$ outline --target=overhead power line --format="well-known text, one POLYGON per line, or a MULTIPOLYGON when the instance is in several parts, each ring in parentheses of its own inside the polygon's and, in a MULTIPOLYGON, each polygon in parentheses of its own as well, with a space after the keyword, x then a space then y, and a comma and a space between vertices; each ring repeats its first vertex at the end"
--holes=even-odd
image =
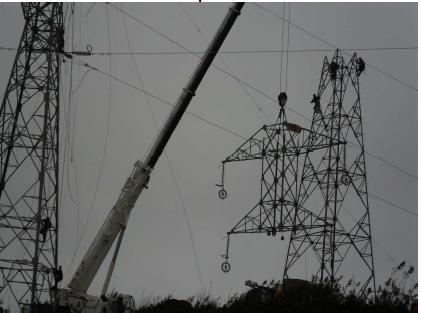
MULTIPOLYGON (((256 101, 253 97, 248 90, 241 82, 237 81, 239 85, 243 90, 246 94, 250 100, 256 107, 258 110, 264 117, 269 123, 271 121, 270 120, 269 116, 265 113, 263 109, 256 101)), ((209 39, 200 28, 198 24, 194 19, 192 15, 187 11, 181 3, 179 3, 179 5, 184 13, 185 13, 198 32, 206 42, 207 43, 209 44, 210 40, 209 39)), ((235 73, 228 64, 223 56, 218 54, 217 57, 221 62, 224 66, 231 74, 236 75, 235 73)))
POLYGON ((410 210, 404 208, 396 204, 382 198, 378 196, 374 195, 370 193, 368 195, 371 197, 376 199, 382 202, 392 206, 399 209, 400 210, 409 214, 416 216, 418 215, 417 213, 410 210))
MULTIPOLYGON (((173 104, 153 94, 135 86, 115 76, 105 72, 86 63, 80 61, 80 65, 90 68, 104 75, 108 76, 117 81, 132 88, 137 90, 157 100, 170 106, 173 106, 173 104)), ((170 41, 189 52, 189 50, 177 42, 167 36, 147 25, 123 10, 119 8, 114 6, 113 4, 108 4, 112 7, 116 9, 120 12, 146 26, 146 27, 154 32, 159 34, 170 41)), ((196 117, 204 122, 222 130, 226 132, 234 135, 242 139, 246 138, 237 133, 217 124, 189 111, 186 111, 186 114, 196 117)), ((245 82, 240 79, 234 75, 215 65, 212 66, 214 67, 240 82, 276 103, 278 102, 275 99, 256 88, 245 82)), ((389 201, 383 199, 377 196, 372 196, 401 210, 411 214, 415 215, 417 214, 409 210, 405 209, 389 201)), ((290 108, 289 109, 293 112, 299 115, 305 119, 309 120, 307 117, 296 111, 290 108)), ((197 57, 199 56, 190 52, 197 57)))
MULTIPOLYGON (((85 234, 88 225, 91 217, 94 210, 96 199, 103 173, 104 165, 108 147, 109 135, 111 115, 112 83, 112 59, 110 54, 108 65, 109 70, 108 93, 107 109, 106 112, 107 116, 105 132, 104 144, 100 162, 99 169, 94 192, 91 202, 87 217, 84 224, 82 231, 80 235, 76 251, 77 252, 85 234)), ((110 20, 109 16, 108 7, 106 7, 105 15, 106 15, 107 26, 107 30, 108 46, 111 50, 111 41, 110 20)), ((84 74, 86 75, 89 70, 84 74)))
MULTIPOLYGON (((171 107, 174 105, 170 102, 165 100, 158 96, 136 86, 132 84, 106 72, 83 61, 79 60, 79 62, 75 64, 89 68, 96 72, 111 78, 116 81, 131 88, 136 90, 149 96, 150 97, 155 99, 162 103, 166 104, 171 107)), ((186 110, 186 114, 194 117, 214 127, 218 128, 239 138, 244 140, 246 138, 237 133, 222 126, 216 123, 206 119, 196 114, 186 110)))
MULTIPOLYGON (((81 62, 76 64, 90 68, 91 68, 95 71, 113 79, 121 83, 122 84, 134 89, 149 96, 150 97, 155 99, 162 103, 166 104, 172 108, 173 104, 145 90, 135 86, 115 76, 105 72, 101 70, 86 63, 81 62)), ((245 141, 246 137, 242 136, 236 132, 226 128, 199 115, 186 110, 186 114, 190 115, 208 124, 233 135, 245 141)), ((368 194, 369 196, 381 201, 392 206, 412 215, 417 216, 417 213, 414 212, 382 198, 376 195, 368 194)))
MULTIPOLYGON (((94 51, 90 53, 93 55, 127 55, 131 54, 136 55, 184 55, 193 53, 196 54, 203 54, 207 51, 194 51, 190 52, 182 51, 135 51, 131 52, 123 51, 116 51, 110 52, 102 51, 94 51)), ((340 49, 343 51, 377 51, 412 50, 416 50, 419 48, 416 46, 408 46, 404 47, 386 47, 350 48, 340 49)), ((239 50, 219 51, 218 54, 258 54, 260 53, 265 54, 286 52, 288 50, 272 49, 257 49, 253 50, 239 50)), ((287 52, 292 53, 296 53, 331 52, 335 51, 335 49, 291 49, 287 52)))
MULTIPOLYGON (((109 5, 114 8, 123 14, 129 17, 134 21, 144 26, 153 32, 157 34, 166 39, 187 52, 199 58, 202 57, 188 49, 178 42, 170 38, 166 35, 152 27, 146 24, 138 18, 135 17, 129 13, 117 7, 112 4, 109 5)), ((235 75, 214 64, 210 65, 215 68, 251 89, 268 99, 275 103, 278 103, 277 99, 274 98, 268 95, 264 92, 257 88, 242 80, 235 75)), ((287 107, 288 110, 294 113, 304 119, 311 122, 309 118, 290 107, 287 107)), ((391 163, 376 155, 376 160, 377 159, 383 162, 388 165, 392 164, 391 163)), ((402 173, 407 174, 409 173, 398 166, 394 164, 393 168, 397 169, 399 168, 402 173)), ((332 47, 336 49, 334 46, 320 38, 315 34, 316 37, 332 47)), ((367 155, 375 156, 373 153, 368 153, 366 149, 367 155)), ((289 23, 295 27, 300 27, 290 22, 289 23)), ((416 176, 411 174, 410 177, 416 178, 416 176)), ((307 32, 306 30, 302 29, 303 31, 307 32)), ((275 16, 280 17, 275 14, 275 16)), ((272 14, 272 12, 268 11, 269 12, 272 14)))
MULTIPOLYGON (((131 52, 127 51, 93 51, 89 52, 84 50, 86 56, 94 55, 95 56, 122 55, 182 55, 199 54, 203 54, 207 51, 190 51, 192 52, 184 51, 135 51, 131 52)), ((395 51, 416 50, 419 48, 416 46, 403 46, 401 47, 382 47, 350 48, 342 48, 341 51, 395 51)), ((288 50, 272 49, 251 49, 249 50, 241 50, 219 51, 218 54, 269 54, 285 52, 288 50)), ((291 49, 287 52, 292 53, 313 53, 318 52, 323 53, 336 51, 333 49, 291 49)), ((9 51, 14 52, 17 50, 16 48, 0 46, 0 51, 9 51)), ((82 51, 66 51, 66 53, 71 54, 80 54, 82 51)))
MULTIPOLYGON (((168 154, 166 150, 164 150, 164 154, 167 161, 170 173, 171 176, 176 188, 177 195, 183 210, 183 213, 191 243, 194 256, 200 284, 201 290, 204 290, 202 277, 200 268, 200 264, 193 233, 187 211, 184 199, 183 198, 181 190, 168 154)), ((148 96, 144 93, 145 100, 150 113, 153 120, 154 126, 158 134, 159 129, 159 125, 156 118, 154 113, 148 96)), ((138 66, 134 59, 133 55, 131 55, 131 60, 135 70, 140 85, 142 89, 145 89, 145 85, 144 83, 138 66)), ((129 38, 126 20, 124 14, 121 15, 123 22, 124 31, 128 47, 131 52, 132 48, 129 38)))
MULTIPOLYGON (((376 71, 390 78, 411 89, 417 91, 417 88, 411 85, 392 75, 387 73, 382 70, 367 63, 366 62, 366 66, 370 67, 376 71)), ((331 47, 335 49, 339 49, 339 48, 317 35, 289 21, 291 25, 303 32, 331 47)), ((275 17, 283 21, 287 20, 286 19, 275 13, 256 3, 253 3, 255 6, 275 17)), ((348 55, 352 55, 344 49, 340 49, 345 51, 343 52, 348 55)))

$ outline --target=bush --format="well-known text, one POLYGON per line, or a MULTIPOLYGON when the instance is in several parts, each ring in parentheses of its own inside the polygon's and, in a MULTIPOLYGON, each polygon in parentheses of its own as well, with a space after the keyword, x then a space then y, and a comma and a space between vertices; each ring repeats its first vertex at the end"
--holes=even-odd
POLYGON ((191 312, 222 313, 273 313, 277 312, 288 313, 302 312, 311 313, 364 313, 417 313, 417 284, 408 287, 408 280, 414 272, 414 267, 406 265, 405 261, 394 268, 390 277, 383 286, 378 286, 376 293, 369 289, 364 293, 358 292, 359 283, 351 280, 342 285, 341 278, 332 283, 328 279, 321 283, 314 278, 310 282, 296 279, 286 280, 283 285, 272 280, 266 287, 266 281, 261 285, 247 281, 247 286, 252 287, 249 291, 241 295, 234 294, 223 306, 219 305, 219 299, 211 299, 209 294, 199 294, 194 305, 189 304, 194 302, 195 297, 191 297, 188 301, 172 299, 168 297, 157 303, 139 308, 137 312, 148 313, 175 313, 180 312, 187 313, 191 312))

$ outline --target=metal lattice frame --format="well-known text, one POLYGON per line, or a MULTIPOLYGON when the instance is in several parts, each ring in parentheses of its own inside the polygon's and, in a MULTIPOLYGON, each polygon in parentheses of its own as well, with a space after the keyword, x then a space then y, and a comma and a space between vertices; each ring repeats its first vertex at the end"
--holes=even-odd
POLYGON ((346 142, 346 145, 331 145, 320 154, 308 153, 303 167, 304 174, 300 188, 304 203, 310 203, 317 210, 317 202, 313 194, 319 190, 322 196, 321 209, 317 214, 325 220, 323 227, 313 234, 298 230, 292 232, 285 266, 284 275, 288 278, 288 272, 305 251, 311 247, 320 263, 316 276, 322 281, 327 279, 334 283, 346 258, 352 251, 355 256, 353 260, 360 260, 363 280, 359 291, 363 293, 370 290, 375 291, 375 278, 367 186, 363 133, 362 128, 358 70, 359 62, 357 55, 353 55, 350 61, 347 65, 338 49, 330 61, 325 57, 317 96, 320 100, 320 109, 314 111, 311 129, 315 134, 321 133, 335 140, 346 142), (334 72, 331 66, 334 62, 338 65, 334 72))
MULTIPOLYGON (((229 256, 229 236, 233 234, 256 233, 266 233, 269 237, 281 232, 281 240, 285 238, 282 233, 304 228, 308 231, 323 224, 324 220, 303 206, 299 191, 302 173, 302 163, 309 150, 326 149, 330 143, 329 138, 322 134, 316 135, 309 130, 287 121, 284 107, 281 107, 276 123, 271 125, 265 125, 223 161, 222 182, 216 186, 221 187, 219 194, 222 199, 226 197, 224 182, 225 164, 233 162, 256 160, 260 160, 261 167, 260 198, 256 205, 228 232, 227 249, 224 258, 223 271, 229 270, 228 260, 229 256)), ((341 144, 335 141, 334 145, 341 144)))
POLYGON ((59 129, 59 94, 60 58, 59 49, 62 44, 63 16, 63 3, 22 3, 23 16, 26 21, 4 97, 0 109, 0 128, 1 132, 0 159, 1 163, 0 174, 0 295, 10 294, 21 308, 28 303, 33 304, 49 299, 50 289, 54 284, 53 269, 57 268, 58 216, 58 151, 59 129), (41 230, 47 217, 51 223, 44 237, 41 230))
MULTIPOLYGON (((353 251, 362 264, 364 280, 359 291, 363 293, 370 288, 375 291, 375 281, 367 187, 359 89, 359 61, 355 53, 347 65, 338 49, 331 61, 325 58, 316 101, 310 130, 287 123, 283 107, 276 124, 263 127, 233 153, 223 161, 223 176, 226 162, 243 161, 261 159, 261 174, 260 201, 228 232, 227 246, 222 270, 226 272, 230 270, 229 257, 229 235, 237 233, 266 233, 274 236, 278 232, 291 232, 284 270, 284 279, 289 278, 290 271, 307 252, 312 251, 319 265, 314 275, 322 282, 327 279, 334 283, 345 260, 353 251)), ((224 176, 222 177, 220 197, 225 198, 224 176)))

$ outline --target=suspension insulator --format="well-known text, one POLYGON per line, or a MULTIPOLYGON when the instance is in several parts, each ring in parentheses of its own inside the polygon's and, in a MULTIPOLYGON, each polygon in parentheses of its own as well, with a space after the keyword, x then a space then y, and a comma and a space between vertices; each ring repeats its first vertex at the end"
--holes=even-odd
POLYGON ((218 193, 219 198, 223 200, 227 197, 227 192, 226 190, 222 188, 218 193))
POLYGON ((351 183, 351 179, 349 175, 347 174, 343 174, 341 177, 341 182, 345 185, 349 185, 351 183))
POLYGON ((229 272, 231 268, 231 266, 229 262, 227 261, 226 261, 222 263, 221 266, 221 270, 225 273, 229 272))

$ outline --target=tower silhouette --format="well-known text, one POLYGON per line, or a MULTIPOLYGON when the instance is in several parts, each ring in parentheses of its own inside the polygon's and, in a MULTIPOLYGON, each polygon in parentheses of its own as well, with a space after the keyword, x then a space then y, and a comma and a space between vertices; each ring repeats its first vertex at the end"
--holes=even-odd
MULTIPOLYGON (((284 279, 290 278, 290 273, 299 260, 312 252, 317 266, 313 274, 321 283, 327 280, 332 283, 337 279, 346 259, 359 260, 361 264, 355 268, 364 278, 359 292, 368 293, 375 288, 374 267, 369 209, 359 86, 359 80, 363 62, 355 53, 347 64, 338 49, 330 61, 325 57, 318 92, 313 97, 314 109, 313 118, 309 129, 287 122, 285 108, 282 104, 278 119, 275 124, 263 127, 223 161, 223 177, 225 172, 225 165, 230 162, 261 159, 260 201, 227 233, 227 246, 222 270, 226 272, 231 269, 228 262, 230 235, 241 233, 266 233, 274 236, 279 232, 288 232, 290 236, 283 274, 284 279)), ((227 195, 222 177, 219 194, 222 199, 227 195)))
POLYGON ((0 147, 0 269, 0 295, 8 294, 21 308, 28 304, 32 305, 48 299, 50 295, 50 287, 54 285, 53 271, 57 268, 58 194, 59 91, 60 75, 60 52, 64 46, 63 32, 63 3, 21 3, 25 24, 4 96, 0 109, 1 142, 0 147))

